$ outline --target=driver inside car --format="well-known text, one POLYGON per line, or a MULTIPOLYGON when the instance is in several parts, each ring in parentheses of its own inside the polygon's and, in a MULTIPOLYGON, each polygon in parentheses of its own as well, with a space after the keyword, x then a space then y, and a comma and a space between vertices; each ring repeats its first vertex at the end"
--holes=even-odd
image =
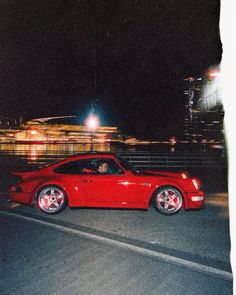
POLYGON ((100 174, 108 174, 110 173, 109 169, 109 165, 107 161, 100 161, 98 165, 97 172, 100 174))

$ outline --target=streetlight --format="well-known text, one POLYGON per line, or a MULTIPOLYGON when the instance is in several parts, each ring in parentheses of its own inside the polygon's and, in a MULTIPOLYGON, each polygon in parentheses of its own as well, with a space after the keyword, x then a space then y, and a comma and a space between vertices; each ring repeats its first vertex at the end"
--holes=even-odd
POLYGON ((99 120, 97 116, 93 114, 90 114, 87 119, 86 121, 86 125, 91 133, 91 151, 95 150, 94 149, 94 134, 96 131, 99 125, 99 120))

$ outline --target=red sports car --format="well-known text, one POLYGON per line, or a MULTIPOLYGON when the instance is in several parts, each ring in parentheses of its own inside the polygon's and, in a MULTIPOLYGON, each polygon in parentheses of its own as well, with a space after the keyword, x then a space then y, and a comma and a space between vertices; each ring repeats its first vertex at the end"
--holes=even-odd
POLYGON ((147 209, 152 201, 157 210, 164 215, 171 215, 177 213, 181 208, 190 209, 195 209, 203 207, 205 198, 204 194, 200 189, 200 182, 198 179, 189 177, 186 173, 151 171, 142 171, 135 168, 125 160, 114 154, 108 153, 88 153, 84 154, 72 156, 62 161, 40 169, 30 172, 15 172, 19 179, 10 189, 10 197, 12 201, 36 206, 39 210, 49 214, 54 214, 60 212, 68 206, 73 207, 92 207, 127 208, 138 208, 147 209))

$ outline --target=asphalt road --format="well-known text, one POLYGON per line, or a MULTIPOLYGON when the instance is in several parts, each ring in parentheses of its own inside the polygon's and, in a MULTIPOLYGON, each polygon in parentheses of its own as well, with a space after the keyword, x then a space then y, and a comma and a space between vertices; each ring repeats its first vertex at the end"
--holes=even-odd
POLYGON ((138 210, 68 209, 57 215, 49 216, 38 212, 33 208, 8 202, 8 195, 0 195, 0 234, 1 238, 0 247, 0 295, 23 294, 51 294, 77 294, 81 295, 106 294, 143 294, 182 294, 233 294, 232 289, 233 285, 230 261, 230 243, 228 205, 228 198, 227 193, 207 193, 206 208, 199 211, 183 211, 176 215, 169 217, 161 215, 152 207, 147 211, 138 210))

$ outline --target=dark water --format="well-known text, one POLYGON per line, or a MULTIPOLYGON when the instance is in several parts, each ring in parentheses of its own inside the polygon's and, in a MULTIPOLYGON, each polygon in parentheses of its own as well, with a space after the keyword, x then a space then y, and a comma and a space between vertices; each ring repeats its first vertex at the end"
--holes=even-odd
MULTIPOLYGON (((115 143, 113 144, 94 144, 94 150, 100 152, 106 152, 129 151, 151 151, 174 152, 179 152, 200 153, 221 153, 224 157, 225 149, 225 145, 210 144, 206 145, 202 144, 181 144, 171 145, 167 143, 153 144, 144 144, 128 145, 115 143)), ((70 144, 65 144, 0 144, 0 154, 19 155, 19 156, 23 155, 32 156, 36 157, 44 155, 68 155, 91 151, 91 144, 70 144)))

